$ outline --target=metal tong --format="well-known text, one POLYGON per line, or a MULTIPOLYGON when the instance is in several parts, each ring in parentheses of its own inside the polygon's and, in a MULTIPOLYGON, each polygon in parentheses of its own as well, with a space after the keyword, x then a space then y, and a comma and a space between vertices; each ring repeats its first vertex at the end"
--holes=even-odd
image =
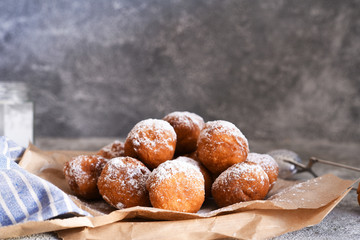
MULTIPOLYGON (((309 172, 311 174, 315 177, 319 177, 318 176, 312 169, 312 166, 317 162, 333 166, 338 167, 339 167, 360 172, 360 168, 358 168, 351 166, 346 165, 333 162, 321 159, 314 157, 310 157, 309 162, 305 165, 291 159, 285 159, 282 161, 290 163, 296 166, 297 170, 298 170, 297 173, 305 172, 309 172)), ((356 188, 354 187, 350 190, 355 190, 356 192, 356 188)), ((360 179, 359 177, 358 181, 360 179)))
POLYGON ((297 173, 305 172, 309 172, 311 174, 315 177, 318 177, 318 175, 314 172, 312 168, 314 164, 318 162, 321 163, 334 166, 343 168, 360 172, 360 168, 358 168, 342 164, 329 161, 321 159, 314 157, 310 157, 309 162, 305 165, 291 159, 285 159, 282 161, 290 163, 296 166, 298 169, 297 173))

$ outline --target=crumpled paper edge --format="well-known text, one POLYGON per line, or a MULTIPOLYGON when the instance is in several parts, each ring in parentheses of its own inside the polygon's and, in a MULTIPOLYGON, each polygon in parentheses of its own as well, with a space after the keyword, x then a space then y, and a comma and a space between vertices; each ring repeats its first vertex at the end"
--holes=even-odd
POLYGON ((326 216, 347 194, 352 189, 350 188, 339 197, 328 204, 318 209, 304 209, 282 210, 282 214, 276 216, 276 221, 274 221, 274 210, 262 209, 229 214, 207 218, 173 221, 123 221, 119 220, 111 223, 98 221, 94 224, 91 217, 74 217, 66 219, 57 219, 38 222, 30 222, 13 225, 1 228, 0 234, 0 238, 8 238, 47 232, 57 232, 58 236, 65 240, 76 239, 115 239, 149 239, 150 235, 152 239, 169 239, 169 235, 173 239, 215 239, 228 237, 240 239, 261 239, 275 237, 285 233, 297 230, 320 223, 326 216), (296 225, 289 224, 289 219, 296 221, 296 225), (117 233, 115 237, 114 232, 117 233))
POLYGON ((96 227, 76 228, 58 231, 58 235, 65 240, 76 239, 133 239, 169 239, 169 235, 173 239, 215 239, 224 238, 247 239, 264 239, 278 236, 287 232, 295 231, 305 227, 315 225, 321 222, 326 216, 346 195, 350 190, 350 188, 339 197, 328 204, 318 209, 308 209, 282 210, 282 214, 277 214, 276 221, 274 221, 274 210, 261 209, 223 215, 209 218, 174 221, 129 222, 123 221, 96 227), (289 220, 297 221, 292 227, 289 220), (113 232, 117 233, 116 238, 113 232))

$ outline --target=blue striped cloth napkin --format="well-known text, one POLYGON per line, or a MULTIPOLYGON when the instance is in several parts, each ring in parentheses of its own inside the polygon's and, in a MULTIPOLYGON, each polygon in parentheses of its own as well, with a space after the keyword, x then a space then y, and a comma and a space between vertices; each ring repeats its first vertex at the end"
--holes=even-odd
POLYGON ((66 194, 56 186, 45 180, 35 175, 28 172, 20 167, 14 160, 21 157, 25 149, 19 146, 4 136, 0 136, 0 227, 28 221, 41 221, 53 218, 65 214, 71 213, 77 215, 92 216, 88 213, 78 208, 66 194))

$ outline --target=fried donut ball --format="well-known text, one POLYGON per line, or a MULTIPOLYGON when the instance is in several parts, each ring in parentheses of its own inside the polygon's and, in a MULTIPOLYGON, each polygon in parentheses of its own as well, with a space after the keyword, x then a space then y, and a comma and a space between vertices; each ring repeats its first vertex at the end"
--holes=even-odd
POLYGON ((71 161, 66 162, 63 171, 67 182, 70 188, 76 195, 85 199, 94 199, 101 198, 97 186, 97 182, 103 168, 108 160, 98 155, 80 155, 69 160, 71 161))
POLYGON ((166 115, 163 119, 171 124, 175 131, 177 136, 177 140, 175 154, 178 155, 182 155, 193 152, 196 150, 197 145, 197 141, 201 130, 204 126, 204 122, 203 118, 196 114, 185 111, 183 112, 176 111, 166 115))
POLYGON ((151 203, 153 207, 170 210, 183 212, 196 213, 201 207, 205 199, 204 178, 200 171, 194 165, 184 161, 172 161, 167 161, 159 165, 150 175, 147 181, 146 186, 149 193, 151 203))
POLYGON ((105 158, 110 159, 118 157, 125 156, 124 147, 124 143, 118 140, 115 140, 115 141, 107 145, 100 149, 97 153, 97 155, 103 156, 105 158))
POLYGON ((195 166, 202 174, 204 178, 205 183, 205 197, 209 197, 211 194, 211 188, 213 181, 211 175, 207 169, 199 162, 195 160, 188 157, 182 156, 179 157, 173 160, 176 161, 183 161, 191 164, 195 166))
POLYGON ((269 190, 271 190, 277 179, 279 172, 279 166, 278 164, 271 156, 267 154, 249 153, 247 158, 246 163, 253 164, 257 164, 265 171, 269 178, 269 183, 270 185, 269 190))
POLYGON ((239 129, 233 124, 227 121, 221 120, 211 121, 206 123, 200 134, 197 145, 197 159, 211 172, 215 175, 218 175, 232 165, 238 163, 245 161, 249 152, 248 141, 239 129))
POLYGON ((136 159, 129 157, 118 157, 110 160, 105 166, 99 178, 98 183, 99 192, 105 201, 111 205, 119 209, 137 206, 150 206, 148 194, 146 187, 146 181, 151 172, 143 163, 136 159))
POLYGON ((162 163, 173 158, 175 150, 176 144, 176 134, 172 126, 167 122, 163 120, 153 119, 149 119, 138 122, 129 133, 126 139, 125 144, 125 155, 133 157, 143 162, 148 168, 153 169, 162 163))
POLYGON ((258 165, 245 163, 243 162, 234 165, 223 172, 219 176, 214 182, 212 186, 212 195, 216 203, 220 207, 224 207, 233 204, 246 201, 255 200, 261 200, 265 198, 269 190, 269 179, 267 175, 263 169, 258 165))

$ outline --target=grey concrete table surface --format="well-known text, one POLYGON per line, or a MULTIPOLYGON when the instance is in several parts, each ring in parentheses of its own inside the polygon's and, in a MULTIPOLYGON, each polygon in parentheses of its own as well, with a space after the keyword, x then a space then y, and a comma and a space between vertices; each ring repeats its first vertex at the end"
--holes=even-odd
MULTIPOLYGON (((310 226, 297 231, 287 233, 272 239, 278 240, 287 239, 360 239, 360 207, 357 201, 357 196, 356 191, 350 191, 344 199, 326 216, 322 222, 314 226, 310 226)), ((356 167, 360 167, 360 143, 338 143, 321 141, 293 140, 285 140, 281 142, 255 141, 250 140, 249 143, 251 152, 265 153, 271 150, 278 149, 288 149, 294 151, 300 155, 304 163, 312 156, 356 167)), ((84 150, 95 151, 115 140, 111 138, 64 139, 46 138, 41 138, 36 140, 35 145, 41 149, 46 150, 84 150)), ((345 169, 317 163, 312 167, 319 176, 327 173, 331 173, 341 178, 354 180, 360 178, 360 173, 355 171, 345 169)), ((56 233, 43 233, 22 237, 13 239, 58 239, 56 233)), ((300 173, 293 177, 298 180, 306 180, 313 177, 308 173, 300 173)))

